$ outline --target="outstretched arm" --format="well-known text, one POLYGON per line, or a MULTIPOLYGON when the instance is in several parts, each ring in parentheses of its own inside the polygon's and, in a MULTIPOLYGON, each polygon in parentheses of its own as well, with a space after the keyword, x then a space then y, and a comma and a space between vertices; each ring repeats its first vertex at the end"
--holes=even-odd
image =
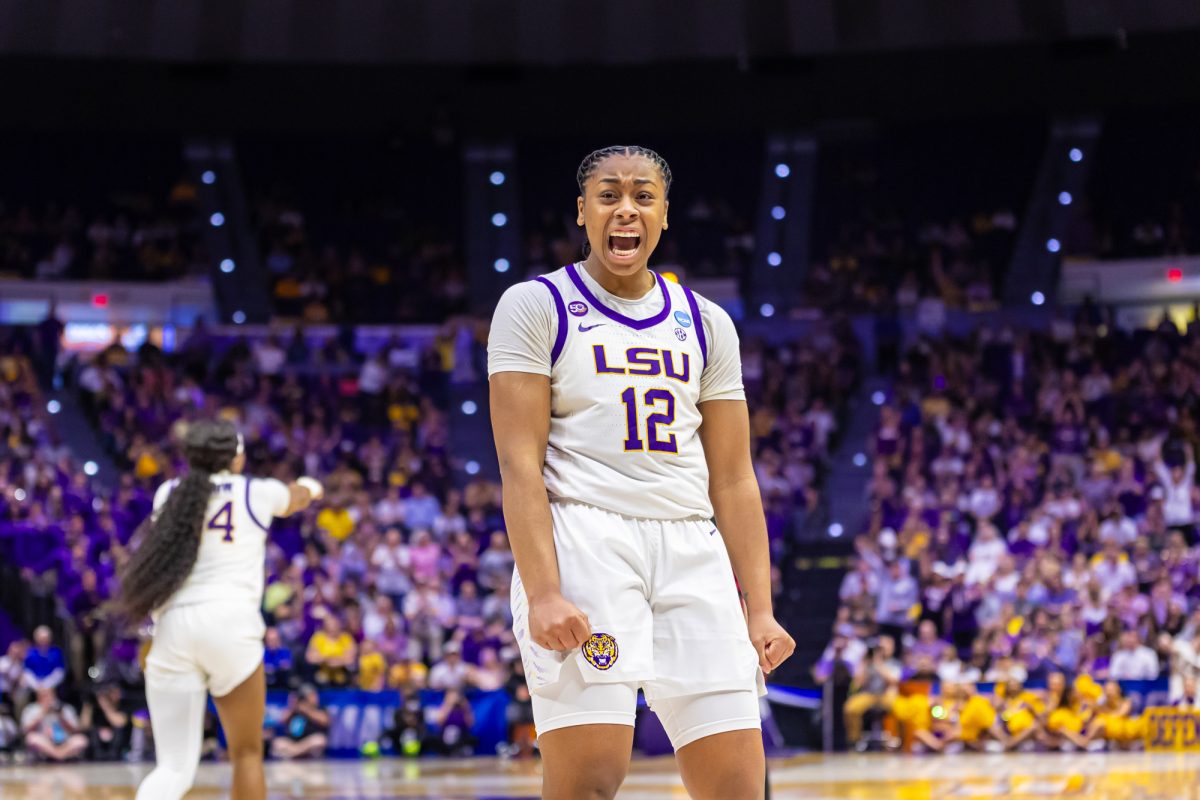
POLYGON ((314 502, 323 497, 323 487, 318 481, 312 478, 305 476, 287 485, 289 493, 288 505, 285 511, 277 516, 286 517, 306 509, 314 502))
POLYGON ((749 630, 764 673, 769 673, 791 655, 796 644, 774 619, 772 607, 769 546, 760 492, 751 459, 748 410, 745 400, 711 400, 698 404, 703 420, 699 431, 709 469, 709 495, 747 610, 749 630))

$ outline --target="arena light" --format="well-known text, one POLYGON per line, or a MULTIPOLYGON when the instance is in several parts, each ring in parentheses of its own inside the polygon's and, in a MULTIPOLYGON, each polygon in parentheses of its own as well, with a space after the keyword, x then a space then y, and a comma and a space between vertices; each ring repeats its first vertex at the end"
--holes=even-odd
POLYGON ((216 182, 216 175, 214 171, 210 170, 205 170, 202 174, 201 179, 204 184, 211 185, 216 182))
POLYGON ((886 401, 886 396, 883 391, 877 390, 872 395, 872 401, 875 406, 882 406, 886 401))
POLYGON ((94 461, 88 460, 83 466, 84 473, 89 476, 95 476, 99 470, 97 463, 94 461))
POLYGON ((225 258, 220 263, 220 269, 222 273, 228 274, 234 272, 236 267, 235 262, 231 259, 225 258))
POLYGON ((1045 301, 1045 295, 1040 291, 1034 291, 1031 296, 1031 303, 1035 306, 1040 306, 1044 305, 1045 301))
POLYGON ((783 179, 789 177, 790 173, 790 167, 785 163, 778 163, 775 167, 775 173, 778 178, 783 179))
POLYGON ((775 205, 771 211, 771 215, 775 220, 779 221, 784 219, 786 215, 786 211, 783 206, 775 205))
POLYGON ((1077 163, 1082 161, 1084 156, 1083 151, 1078 148, 1071 148, 1068 155, 1071 161, 1077 163))
POLYGON ((867 465, 867 457, 864 453, 860 452, 853 455, 853 463, 855 467, 861 468, 867 465))
POLYGON ((502 212, 497 212, 492 215, 491 221, 494 227, 504 227, 507 223, 507 216, 502 212))
POLYGON ((235 324, 244 324, 246 321, 246 315, 244 311, 240 310, 236 310, 232 315, 232 319, 235 324))
POLYGON ((477 405, 474 401, 468 400, 462 403, 461 408, 462 412, 466 415, 473 415, 478 411, 477 405))
POLYGON ((214 212, 210 218, 210 222, 213 227, 220 227, 224 224, 225 220, 224 215, 220 212, 214 212))
POLYGON ((828 535, 832 538, 840 538, 844 532, 844 527, 838 521, 833 523, 828 526, 828 535))
POLYGON ((103 293, 97 293, 92 296, 92 305, 98 308, 104 308, 108 306, 109 298, 107 294, 103 293))
POLYGON ((475 460, 471 460, 465 463, 465 470, 468 475, 477 475, 480 471, 480 465, 475 460))
POLYGON ((775 312, 775 307, 770 303, 763 303, 760 308, 760 313, 762 317, 769 318, 773 316, 775 312))
POLYGON ((1056 238, 1049 238, 1046 243, 1046 248, 1049 253, 1058 253, 1061 248, 1061 242, 1056 238))
POLYGON ((1066 191, 1059 192, 1058 199, 1059 203, 1064 206, 1069 206, 1072 202, 1073 199, 1071 193, 1066 191))
POLYGON ((767 262, 770 267, 778 267, 782 262, 782 257, 780 253, 772 251, 767 256, 767 262))
POLYGON ((510 268, 510 263, 508 259, 504 258, 499 258, 494 261, 494 270, 499 273, 506 273, 510 268))
POLYGON ((17 488, 14 492, 14 499, 18 502, 24 502, 27 496, 25 490, 21 488, 17 488))
POLYGON ((61 410, 61 405, 59 401, 53 399, 48 402, 46 408, 47 412, 52 415, 58 414, 61 410))
POLYGON ((490 174, 489 179, 490 183, 494 186, 501 186, 505 181, 506 177, 504 173, 500 171, 494 171, 490 174))
POLYGON ((1183 277, 1182 269, 1176 267, 1167 269, 1167 281, 1175 283, 1182 281, 1183 277))

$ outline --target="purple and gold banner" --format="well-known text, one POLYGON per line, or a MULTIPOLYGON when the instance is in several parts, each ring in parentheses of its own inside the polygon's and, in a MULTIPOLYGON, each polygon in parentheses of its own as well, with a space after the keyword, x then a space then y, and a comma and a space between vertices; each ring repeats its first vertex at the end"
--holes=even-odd
POLYGON ((1145 750, 1192 751, 1200 751, 1200 710, 1169 707, 1151 707, 1144 710, 1143 715, 1146 721, 1145 736, 1145 750))

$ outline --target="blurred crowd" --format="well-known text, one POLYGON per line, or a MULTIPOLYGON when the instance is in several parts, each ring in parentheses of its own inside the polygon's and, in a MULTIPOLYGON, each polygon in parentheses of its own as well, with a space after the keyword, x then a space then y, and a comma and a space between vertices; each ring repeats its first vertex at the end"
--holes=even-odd
POLYGON ((437 323, 464 312, 466 303, 465 264, 460 226, 461 186, 461 155, 449 129, 423 136, 382 138, 346 136, 287 139, 248 137, 237 144, 260 257, 267 274, 277 319, 307 322, 394 324, 398 322, 437 323))
MULTIPOLYGON (((1045 334, 986 328, 967 340, 921 341, 901 358, 871 444, 873 472, 866 491, 871 510, 869 529, 855 540, 856 557, 843 582, 835 636, 814 674, 824 682, 835 676, 894 688, 906 681, 935 681, 951 685, 982 681, 1010 687, 991 702, 1003 707, 1023 685, 1083 676, 1098 686, 1107 681, 1169 679, 1170 700, 1193 704, 1200 665, 1200 540, 1197 536, 1195 461, 1200 415, 1200 329, 1181 334, 1167 319, 1157 329, 1125 332, 1082 314, 1076 325, 1058 324, 1045 334)), ((1018 747, 1035 734, 1010 726, 996 741, 1018 747)), ((1058 699, 1044 697, 1037 725, 1043 725, 1058 699)), ((850 717, 862 714, 859 704, 849 703, 850 717)))
POLYGON ((859 342, 844 317, 818 326, 811 334, 798 341, 769 343, 750 337, 742 342, 743 377, 750 413, 752 451, 774 559, 780 563, 820 503, 820 489, 829 468, 829 455, 838 442, 848 399, 854 394, 862 377, 862 354, 859 342))
POLYGON ((979 310, 996 306, 1024 210, 1031 192, 1043 144, 1039 135, 1040 123, 1019 120, 1006 123, 974 124, 900 125, 862 135, 831 135, 822 144, 818 161, 812 261, 805 277, 803 300, 806 307, 852 309, 857 313, 911 310, 922 301, 935 301, 948 307, 979 310))
POLYGON ((159 281, 207 274, 210 265, 200 237, 200 222, 196 210, 196 187, 185 179, 173 183, 165 182, 155 191, 115 191, 90 203, 73 196, 40 202, 0 197, 0 275, 41 280, 124 280, 159 281))
POLYGON ((1063 246, 1065 254, 1084 258, 1117 259, 1193 255, 1200 252, 1200 148, 1197 144, 1200 120, 1194 111, 1182 112, 1154 112, 1110 115, 1105 121, 1104 132, 1097 147, 1078 151, 1079 161, 1090 163, 1089 185, 1073 205, 1063 246))
MULTIPOLYGON (((450 449, 447 410, 463 334, 477 351, 486 340, 486 324, 464 319, 424 342, 396 337, 367 355, 342 336, 313 340, 303 331, 248 340, 219 336, 198 323, 171 354, 148 342, 132 353, 116 343, 79 363, 73 374, 81 405, 121 475, 112 489, 99 487, 58 439, 29 358, 14 344, 0 398, 11 400, 16 449, 2 450, 0 540, 26 584, 52 599, 68 624, 57 630, 59 652, 42 630, 31 641, 12 633, 11 663, 56 663, 55 686, 40 686, 17 674, 0 691, 18 718, 38 700, 37 689, 51 688, 64 718, 93 700, 115 703, 132 722, 123 753, 139 759, 150 749, 140 691, 148 631, 117 630, 106 610, 133 536, 149 511, 154 488, 183 469, 181 437, 191 419, 219 417, 234 421, 246 435, 249 473, 288 480, 304 474, 320 477, 327 496, 306 513, 275 523, 269 545, 263 610, 267 623, 265 665, 270 688, 297 692, 337 687, 401 693, 392 743, 406 752, 461 752, 472 745, 470 693, 504 691, 509 699, 510 744, 528 751, 532 710, 510 624, 509 589, 515 562, 505 534, 498 483, 472 474, 450 449), (444 692, 445 701, 433 707, 421 706, 422 690, 444 692)), ((861 355, 853 334, 834 323, 800 342, 768 343, 748 337, 743 354, 755 457, 775 560, 782 560, 817 502, 831 447, 837 440, 844 404, 860 379, 861 355)), ((57 758, 100 753, 93 743, 53 741, 57 758)), ((300 737, 271 747, 277 755, 303 750, 300 737)), ((296 728, 325 734, 316 716, 296 728)), ((778 592, 783 575, 777 566, 772 576, 778 592)))
MULTIPOLYGON (((455 693, 441 715, 462 718, 465 692, 508 690, 514 726, 528 714, 528 700, 510 627, 508 588, 513 568, 495 482, 467 478, 447 450, 446 411, 453 349, 396 340, 366 359, 333 340, 311 354, 301 336, 286 349, 275 339, 222 345, 199 325, 175 355, 148 345, 131 354, 116 344, 93 358, 78 374, 81 398, 123 474, 112 491, 96 486, 56 438, 29 360, 18 351, 0 361, 0 399, 11 433, 0 450, 1 540, 29 586, 52 595, 71 625, 52 686, 36 686, 23 677, 0 690, 18 716, 35 701, 34 689, 58 689, 56 701, 75 700, 116 687, 124 702, 137 703, 148 633, 116 630, 106 610, 135 529, 149 512, 153 489, 182 469, 181 436, 190 419, 217 416, 233 420, 247 433, 248 472, 288 479, 304 474, 321 476, 327 498, 309 513, 276 524, 269 549, 264 610, 268 623, 266 664, 270 688, 289 690, 306 685, 400 691, 406 702, 424 688, 455 693)), ((9 656, 23 664, 41 658, 41 639, 32 647, 16 634, 9 656)), ((422 718, 430 729, 421 736, 433 748, 446 725, 433 725, 437 709, 422 718)))

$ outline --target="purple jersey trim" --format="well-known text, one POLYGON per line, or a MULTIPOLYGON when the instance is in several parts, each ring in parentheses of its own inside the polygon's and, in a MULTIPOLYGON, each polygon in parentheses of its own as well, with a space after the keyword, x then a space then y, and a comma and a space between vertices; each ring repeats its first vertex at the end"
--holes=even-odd
POLYGON ((687 287, 681 286, 684 292, 688 302, 703 358, 703 364, 706 368, 708 361, 708 351, 707 340, 699 308, 694 293, 687 287))
POLYGON ((251 503, 251 485, 253 479, 247 478, 245 482, 246 489, 245 492, 245 504, 249 515, 252 521, 261 528, 264 532, 269 533, 269 525, 265 525, 256 518, 251 503))
POLYGON ((539 277, 535 279, 547 286, 553 297, 557 314, 558 324, 556 336, 551 353, 552 366, 556 363, 565 343, 567 331, 567 313, 564 301, 558 289, 551 281, 544 277, 539 277))
POLYGON ((663 322, 671 311, 671 299, 663 278, 659 275, 655 275, 658 284, 664 299, 664 305, 661 311, 652 317, 641 320, 635 320, 605 306, 592 293, 577 273, 574 264, 566 266, 567 273, 576 287, 587 300, 604 315, 615 321, 637 330, 643 330, 663 322))

